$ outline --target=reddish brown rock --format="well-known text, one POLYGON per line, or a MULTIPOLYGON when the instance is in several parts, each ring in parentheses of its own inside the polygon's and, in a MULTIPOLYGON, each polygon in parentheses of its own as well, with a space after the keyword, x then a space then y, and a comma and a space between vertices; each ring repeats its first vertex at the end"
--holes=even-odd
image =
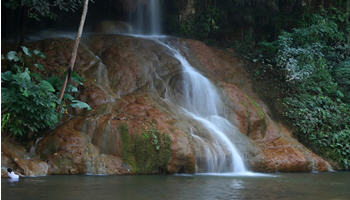
POLYGON ((171 152, 168 166, 166 170, 167 173, 175 173, 181 170, 190 173, 194 171, 194 156, 189 139, 187 134, 178 129, 173 125, 171 117, 158 109, 146 94, 127 96, 111 104, 102 106, 91 113, 90 117, 79 117, 61 126, 40 142, 37 151, 43 160, 47 160, 50 174, 78 174, 93 173, 97 170, 90 170, 91 166, 102 165, 97 162, 103 162, 106 169, 105 171, 98 169, 97 171, 107 174, 118 174, 133 173, 131 166, 126 166, 122 159, 123 153, 123 145, 120 130, 122 123, 128 127, 128 133, 132 137, 136 135, 141 137, 145 130, 155 129, 164 134, 169 134, 171 143, 170 148, 171 152))
MULTIPOLYGON (((75 68, 86 80, 77 98, 88 103, 94 110, 87 112, 72 112, 72 118, 65 122, 40 141, 36 152, 41 157, 30 157, 26 160, 27 152, 22 148, 14 148, 6 142, 2 148, 2 166, 8 166, 13 168, 24 175, 49 174, 129 174, 138 173, 137 159, 145 159, 136 154, 142 151, 134 151, 138 139, 142 138, 145 131, 156 130, 160 137, 166 135, 170 140, 168 164, 164 169, 150 169, 141 173, 174 173, 181 172, 192 173, 195 169, 195 149, 189 127, 194 127, 201 131, 192 121, 180 114, 170 105, 166 104, 162 98, 167 89, 174 90, 174 96, 181 95, 181 78, 179 62, 171 56, 166 48, 154 42, 145 39, 111 35, 97 35, 85 39, 79 51, 75 68), (128 128, 127 133, 122 133, 121 128, 124 124, 128 128)), ((198 41, 172 39, 174 43, 179 43, 183 54, 187 56, 192 65, 207 76, 222 89, 224 101, 228 108, 229 119, 240 131, 251 139, 246 153, 247 161, 255 171, 271 172, 278 171, 291 172, 316 170, 323 171, 328 171, 328 163, 310 151, 293 138, 292 133, 285 125, 271 119, 271 112, 267 106, 252 89, 253 84, 244 68, 244 62, 231 52, 210 48, 198 41)), ((41 50, 47 55, 48 59, 39 61, 47 67, 47 73, 53 73, 62 75, 68 64, 73 41, 66 39, 54 39, 36 42, 26 45, 41 50)))
POLYGON ((259 99, 257 94, 252 89, 252 83, 249 78, 247 73, 244 69, 244 62, 230 53, 215 49, 211 49, 199 41, 184 40, 188 47, 189 54, 193 63, 216 79, 220 81, 220 85, 223 89, 227 97, 227 102, 233 117, 231 120, 239 129, 243 133, 250 137, 260 151, 251 154, 249 160, 251 168, 257 171, 268 172, 282 171, 285 172, 299 172, 316 170, 321 171, 328 171, 330 165, 324 160, 312 152, 293 138, 292 132, 283 124, 273 121, 270 116, 270 112, 267 105, 259 99))
POLYGON ((41 158, 47 162, 49 166, 49 174, 126 174, 130 172, 122 167, 122 161, 116 156, 100 154, 96 147, 90 143, 88 136, 81 132, 74 130, 75 120, 73 120, 63 125, 42 140, 38 146, 37 151, 41 158))
MULTIPOLYGON (((47 175, 48 171, 48 167, 47 163, 42 161, 38 158, 31 155, 25 150, 23 146, 9 142, 10 141, 2 141, 1 154, 1 165, 3 169, 11 168, 12 169, 18 174, 25 176, 43 176, 47 175)), ((1 173, 6 177, 7 177, 7 173, 1 173)))

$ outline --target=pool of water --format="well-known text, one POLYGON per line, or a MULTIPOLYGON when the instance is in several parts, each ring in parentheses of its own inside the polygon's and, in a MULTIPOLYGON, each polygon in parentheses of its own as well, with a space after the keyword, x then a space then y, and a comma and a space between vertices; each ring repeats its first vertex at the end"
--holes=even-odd
POLYGON ((260 199, 276 200, 291 199, 315 200, 326 199, 342 200, 350 199, 350 173, 340 172, 335 173, 326 173, 306 174, 300 173, 272 174, 268 176, 233 176, 229 175, 223 176, 207 175, 203 174, 199 175, 148 176, 52 176, 32 178, 23 178, 16 182, 12 182, 7 179, 1 179, 1 195, 3 200, 15 200, 19 199, 34 200, 87 200, 91 199, 112 200, 215 200, 250 199, 255 200, 260 199))

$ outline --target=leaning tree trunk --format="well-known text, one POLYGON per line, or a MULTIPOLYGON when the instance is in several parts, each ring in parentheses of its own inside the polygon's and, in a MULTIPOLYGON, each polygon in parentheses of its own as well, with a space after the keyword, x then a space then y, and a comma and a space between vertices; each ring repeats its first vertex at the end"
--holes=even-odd
POLYGON ((67 73, 64 84, 63 84, 61 89, 60 91, 59 98, 60 102, 62 102, 63 96, 68 83, 70 81, 71 75, 73 71, 74 66, 76 59, 78 49, 85 21, 87 13, 88 8, 88 4, 89 0, 85 0, 84 3, 83 11, 79 27, 75 41, 74 45, 70 62, 69 66, 67 70, 67 73))

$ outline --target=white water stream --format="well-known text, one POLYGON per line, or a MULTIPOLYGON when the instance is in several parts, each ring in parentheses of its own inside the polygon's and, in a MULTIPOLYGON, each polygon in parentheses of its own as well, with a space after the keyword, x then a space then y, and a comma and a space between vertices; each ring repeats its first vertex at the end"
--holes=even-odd
POLYGON ((160 20, 161 18, 160 11, 161 13, 160 4, 160 0, 150 0, 146 1, 142 0, 138 0, 137 2, 136 17, 136 32, 139 34, 143 34, 148 33, 152 35, 160 34, 161 32, 161 24, 160 20))
POLYGON ((182 89, 183 94, 182 99, 173 103, 181 108, 185 114, 199 123, 206 129, 209 134, 202 138, 203 135, 196 135, 191 129, 191 133, 196 142, 200 147, 200 152, 196 152, 196 156, 200 156, 200 162, 196 163, 201 172, 212 173, 246 173, 247 170, 239 153, 232 141, 234 134, 240 134, 234 126, 227 120, 223 116, 223 103, 214 85, 205 77, 192 67, 185 57, 177 49, 166 42, 163 37, 153 36, 161 33, 160 21, 161 17, 160 0, 150 0, 146 1, 138 0, 136 21, 138 33, 144 34, 148 31, 152 34, 148 36, 142 35, 134 35, 132 36, 150 39, 167 48, 170 52, 172 56, 180 62, 182 69, 183 82, 182 89))
POLYGON ((212 144, 207 143, 199 136, 192 133, 194 139, 203 145, 209 145, 207 146, 203 146, 205 163, 206 172, 215 173, 241 173, 248 172, 241 157, 235 146, 231 140, 233 134, 241 134, 235 131, 238 130, 227 120, 222 115, 223 111, 221 99, 214 85, 210 81, 191 66, 184 56, 175 48, 157 39, 154 40, 166 47, 171 52, 173 57, 179 61, 182 67, 184 80, 183 81, 183 99, 179 102, 174 102, 181 107, 186 114, 201 124, 210 134, 212 144))

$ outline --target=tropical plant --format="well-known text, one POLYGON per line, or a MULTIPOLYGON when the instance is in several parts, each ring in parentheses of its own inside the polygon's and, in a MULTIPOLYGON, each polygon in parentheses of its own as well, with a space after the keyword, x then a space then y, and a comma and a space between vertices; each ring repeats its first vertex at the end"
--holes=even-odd
MULTIPOLYGON (((1 92, 2 100, 1 104, 2 108, 2 130, 8 134, 16 136, 19 138, 25 138, 26 134, 33 135, 37 134, 47 128, 54 128, 62 114, 67 109, 67 105, 73 107, 91 109, 88 105, 75 99, 72 94, 78 92, 78 88, 70 83, 68 92, 65 96, 64 101, 60 102, 57 95, 58 87, 62 84, 62 80, 55 76, 44 78, 40 75, 40 71, 45 71, 44 66, 40 64, 32 64, 34 60, 39 58, 44 59, 45 55, 41 52, 37 50, 32 51, 22 45, 22 51, 18 52, 12 51, 8 52, 6 56, 2 56, 3 66, 7 71, 1 73, 1 79, 2 85, 1 92), (62 105, 60 112, 57 112, 57 105, 62 105), (33 72, 38 70, 38 73, 33 72)), ((76 75, 74 80, 79 84, 82 84, 80 76, 76 75)))

